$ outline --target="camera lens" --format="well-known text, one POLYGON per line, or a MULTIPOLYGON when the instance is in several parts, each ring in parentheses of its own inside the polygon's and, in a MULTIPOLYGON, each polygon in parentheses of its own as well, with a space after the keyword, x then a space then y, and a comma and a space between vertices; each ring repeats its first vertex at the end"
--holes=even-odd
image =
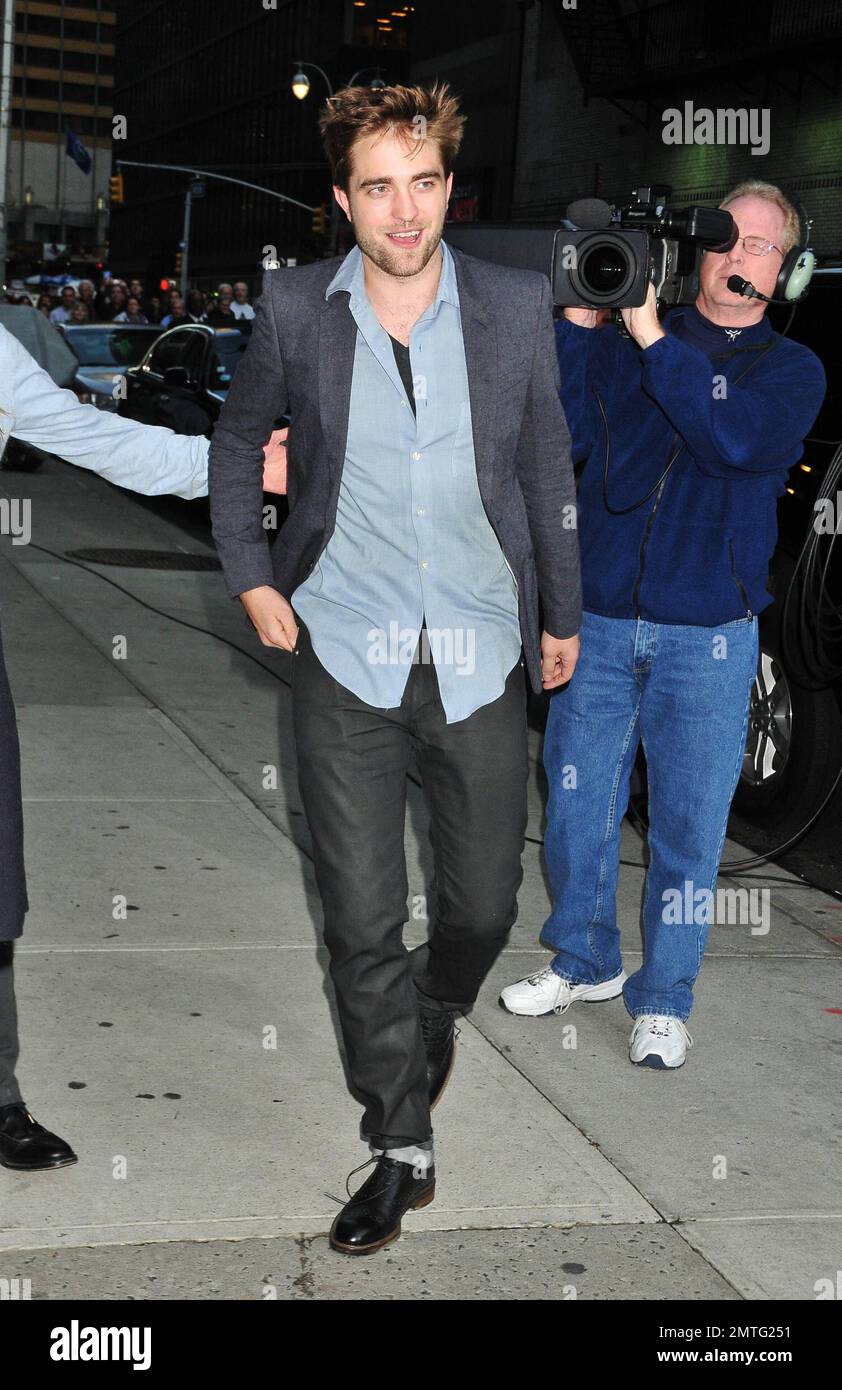
POLYGON ((623 248, 615 242, 598 244, 589 250, 579 264, 579 273, 583 287, 598 297, 609 296, 616 292, 623 284, 629 273, 629 263, 623 248))

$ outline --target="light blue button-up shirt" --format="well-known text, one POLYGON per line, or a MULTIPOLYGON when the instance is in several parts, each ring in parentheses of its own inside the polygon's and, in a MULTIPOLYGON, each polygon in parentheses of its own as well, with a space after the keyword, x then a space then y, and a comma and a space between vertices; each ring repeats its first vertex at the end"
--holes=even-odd
POLYGON ((442 241, 442 267, 435 299, 412 327, 409 346, 416 410, 415 416, 399 374, 390 337, 376 317, 365 288, 362 255, 357 246, 347 255, 325 294, 346 290, 357 329, 347 442, 334 531, 316 566, 291 596, 292 605, 307 626, 316 656, 335 679, 371 706, 394 709, 400 705, 413 661, 433 661, 447 723, 457 722, 499 697, 521 652, 517 586, 483 506, 476 475, 469 393, 454 260, 442 241))

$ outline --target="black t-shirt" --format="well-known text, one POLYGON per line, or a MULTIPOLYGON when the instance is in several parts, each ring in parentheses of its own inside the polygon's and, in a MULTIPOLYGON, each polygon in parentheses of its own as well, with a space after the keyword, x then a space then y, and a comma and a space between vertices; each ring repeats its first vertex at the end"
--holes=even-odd
MULTIPOLYGON (((417 414, 414 395, 410 358, 409 347, 401 343, 390 334, 396 364, 414 414, 417 414)), ((425 613, 422 617, 422 628, 426 628, 426 618, 425 613)))
POLYGON ((409 347, 398 341, 390 334, 396 364, 414 414, 416 414, 416 409, 410 360, 409 347))

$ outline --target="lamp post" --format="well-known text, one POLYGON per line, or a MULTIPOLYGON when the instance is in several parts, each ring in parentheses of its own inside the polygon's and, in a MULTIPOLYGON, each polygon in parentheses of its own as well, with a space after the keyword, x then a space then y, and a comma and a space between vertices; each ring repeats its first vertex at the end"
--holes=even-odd
MULTIPOLYGON (((291 90, 298 100, 305 100, 310 91, 310 81, 304 69, 309 68, 319 73, 326 84, 329 98, 334 96, 334 88, 325 70, 317 64, 298 60, 291 84, 291 90)), ((338 238, 339 214, 339 206, 334 196, 331 198, 330 243, 331 254, 336 254, 338 238)), ((364 67, 357 70, 345 85, 352 86, 363 73, 374 72, 375 76, 368 85, 375 90, 385 88, 387 84, 380 74, 381 68, 364 67)))
MULTIPOLYGON (((6 0, 6 4, 0 4, 0 91, 0 288, 5 288, 8 244, 8 211, 9 205, 8 186, 10 134, 12 114, 12 73, 14 57, 15 7, 13 0, 6 0)), ((25 148, 21 142, 21 151, 25 148)))

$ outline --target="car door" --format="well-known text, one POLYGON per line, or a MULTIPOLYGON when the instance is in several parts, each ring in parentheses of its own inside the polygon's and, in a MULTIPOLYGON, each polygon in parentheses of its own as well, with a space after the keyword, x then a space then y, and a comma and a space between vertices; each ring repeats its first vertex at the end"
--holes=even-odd
POLYGON ((124 413, 143 423, 166 426, 180 433, 203 433, 207 426, 192 428, 178 428, 176 423, 180 418, 185 425, 190 402, 194 399, 204 354, 204 331, 186 327, 166 331, 155 343, 139 366, 127 373, 127 396, 124 413), (182 381, 176 384, 172 379, 175 374, 181 375, 182 381))
POLYGON ((205 363, 209 351, 211 335, 205 329, 190 327, 174 332, 173 337, 178 339, 172 360, 165 364, 157 401, 157 423, 165 426, 180 434, 208 434, 212 424, 212 417, 207 407, 204 389, 205 363))

